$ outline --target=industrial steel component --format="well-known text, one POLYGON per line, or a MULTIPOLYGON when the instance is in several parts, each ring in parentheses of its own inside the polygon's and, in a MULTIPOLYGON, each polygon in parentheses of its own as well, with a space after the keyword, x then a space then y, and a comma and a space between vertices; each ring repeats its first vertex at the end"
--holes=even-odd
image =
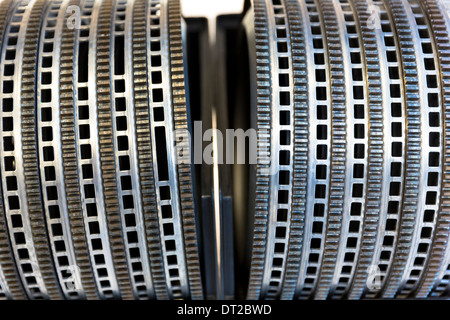
POLYGON ((250 215, 254 216, 248 299, 259 299, 421 298, 449 296, 450 270, 448 187, 448 165, 449 33, 450 21, 447 3, 430 0, 254 0, 244 19, 249 52, 250 83, 255 84, 250 97, 252 125, 258 132, 258 157, 263 158, 251 169, 250 184, 253 188, 250 215))
POLYGON ((450 186, 449 119, 450 111, 450 2, 443 0, 255 0, 243 2, 241 15, 235 13, 183 17, 180 0, 1 0, 0 9, 0 299, 201 299, 205 298, 294 299, 443 298, 450 294, 450 186), (227 129, 254 129, 256 141, 250 141, 248 151, 256 151, 256 163, 221 163, 220 135, 227 129), (212 153, 212 163, 191 161, 206 145, 212 153), (195 132, 195 120, 202 120, 202 132, 195 132), (205 131, 213 128, 209 141, 205 131))
POLYGON ((176 129, 187 130, 189 121, 185 89, 182 31, 179 1, 110 0, 6 1, 0 3, 2 40, 0 93, 2 126, 0 135, 2 192, 3 197, 0 223, 1 235, 0 293, 3 298, 61 299, 203 298, 200 274, 194 192, 191 165, 176 162, 174 133, 176 129))

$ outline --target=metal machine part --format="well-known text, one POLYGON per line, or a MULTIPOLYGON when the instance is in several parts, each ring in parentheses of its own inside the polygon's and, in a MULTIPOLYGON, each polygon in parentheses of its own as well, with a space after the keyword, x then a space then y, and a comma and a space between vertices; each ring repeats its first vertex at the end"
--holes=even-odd
POLYGON ((449 298, 450 286, 449 134, 450 96, 450 1, 440 0, 242 0, 214 12, 212 0, 201 12, 185 9, 196 0, 0 0, 0 299, 298 299, 449 298), (219 136, 229 129, 254 130, 256 140, 247 144, 246 152, 256 151, 256 163, 229 163, 219 136), (194 159, 209 149, 212 163, 194 159))
POLYGON ((259 163, 252 168, 250 186, 255 186, 249 215, 254 217, 248 299, 315 299, 406 298, 447 297, 450 291, 448 253, 449 221, 447 203, 447 127, 449 19, 448 3, 431 0, 254 0, 244 19, 244 27, 249 48, 250 82, 256 84, 251 93, 252 127, 258 131, 258 149, 270 150, 269 161, 259 163), (272 165, 278 169, 268 174, 263 169, 272 165))
POLYGON ((197 239, 196 207, 191 166, 176 161, 174 132, 187 131, 189 119, 185 89, 182 26, 179 1, 109 0, 60 0, 1 1, 2 45, 0 97, 2 106, 1 165, 3 206, 1 215, 2 241, 2 261, 0 265, 0 293, 3 298, 60 299, 126 299, 171 298, 201 299, 203 295, 197 239))

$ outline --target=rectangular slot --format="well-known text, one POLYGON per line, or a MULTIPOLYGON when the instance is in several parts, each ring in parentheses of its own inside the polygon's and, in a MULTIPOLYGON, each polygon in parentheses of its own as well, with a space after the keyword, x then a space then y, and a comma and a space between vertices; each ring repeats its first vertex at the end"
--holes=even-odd
POLYGON ((167 151, 166 147, 167 147, 165 127, 155 127, 156 152, 157 158, 158 175, 160 181, 165 181, 169 180, 169 176, 167 160, 167 151))

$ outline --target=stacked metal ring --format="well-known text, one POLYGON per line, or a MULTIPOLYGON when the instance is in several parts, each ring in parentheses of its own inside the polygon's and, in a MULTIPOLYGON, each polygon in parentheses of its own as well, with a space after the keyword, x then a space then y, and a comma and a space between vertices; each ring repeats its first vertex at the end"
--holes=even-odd
POLYGON ((199 267, 192 174, 190 166, 175 163, 174 129, 187 129, 187 120, 180 7, 179 1, 99 0, 3 1, 1 5, 2 41, 0 94, 2 122, 0 142, 3 205, 0 217, 1 236, 0 295, 4 298, 61 299, 203 298, 199 267))
MULTIPOLYGON (((236 251, 248 250, 245 262, 236 259, 238 279, 249 277, 242 296, 251 299, 303 299, 448 298, 450 291, 450 138, 450 2, 442 0, 247 0, 241 20, 243 44, 239 61, 248 71, 238 70, 239 81, 216 80, 245 86, 238 110, 248 116, 251 129, 256 129, 257 162, 240 171, 249 177, 235 182, 249 181, 247 204, 237 223, 247 223, 249 242, 235 244, 236 251)), ((186 22, 182 17, 180 0, 2 0, 0 4, 0 299, 202 299, 225 284, 208 285, 210 281, 233 281, 234 275, 223 275, 225 254, 232 260, 234 253, 222 244, 231 238, 232 221, 227 221, 227 229, 220 225, 232 207, 229 187, 222 195, 218 177, 226 171, 216 162, 206 191, 193 167, 203 173, 212 168, 180 160, 180 150, 193 151, 189 136, 193 122, 189 100, 186 22), (214 219, 206 217, 210 199, 214 199, 214 219), (204 221, 215 221, 210 231, 204 221), (205 266, 217 268, 212 273, 205 266)), ((228 273, 235 261, 227 261, 228 273)))
POLYGON ((449 294, 450 251, 447 245, 449 235, 448 194, 448 115, 449 11, 444 2, 424 0, 255 0, 246 17, 246 28, 250 51, 251 78, 256 79, 256 88, 252 98, 253 127, 260 132, 257 147, 271 151, 269 164, 278 169, 268 176, 264 171, 266 163, 258 163, 255 167, 252 215, 254 219, 253 244, 248 299, 333 299, 441 297, 449 294))

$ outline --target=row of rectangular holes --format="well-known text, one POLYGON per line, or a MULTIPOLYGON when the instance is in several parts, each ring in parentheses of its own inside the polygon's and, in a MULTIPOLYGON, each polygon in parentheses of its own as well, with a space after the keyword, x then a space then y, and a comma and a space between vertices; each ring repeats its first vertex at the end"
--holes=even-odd
MULTIPOLYGON (((17 191, 17 178, 14 176, 6 177, 7 187, 7 191, 17 191)), ((25 235, 22 231, 14 231, 14 240, 17 246, 26 244, 25 235)), ((10 206, 10 210, 20 209, 19 200, 17 196, 8 196, 8 205, 10 206)), ((14 104, 12 98, 3 98, 3 112, 12 112, 14 104)), ((23 224, 21 215, 11 215, 11 221, 13 228, 22 228, 23 224)), ((4 137, 4 151, 14 151, 13 137, 4 137)), ((29 253, 27 248, 17 249, 20 260, 29 260, 29 253)), ((9 75, 10 76, 14 75, 14 64, 9 65, 4 65, 5 72, 5 76, 9 75)), ((32 265, 27 263, 22 263, 21 268, 24 273, 33 273, 32 265)), ((28 285, 36 285, 36 280, 34 276, 29 276, 25 278, 28 285)), ((8 168, 15 168, 15 162, 14 157, 8 157, 8 168)), ((11 33, 18 33, 19 31, 20 25, 11 25, 10 30, 11 33)), ((10 36, 8 42, 12 45, 17 44, 17 36, 10 36)), ((41 291, 37 288, 31 288, 31 291, 39 297, 41 291)), ((16 12, 24 13, 23 9, 16 10, 16 12)), ((15 48, 13 54, 15 59, 15 48)))
MULTIPOLYGON (((153 120, 156 122, 162 122, 165 120, 164 109, 163 107, 155 107, 152 109, 153 113, 153 120)), ((152 101, 156 103, 163 102, 163 89, 157 88, 152 90, 152 101)), ((151 80, 152 84, 162 84, 162 73, 160 70, 151 72, 151 80)), ((162 173, 159 177, 161 182, 164 179, 168 180, 168 174, 166 166, 164 166, 158 160, 158 168, 162 169, 157 171, 162 173)), ((172 218, 172 213, 171 206, 161 206, 163 218, 172 218)), ((168 195, 170 198, 170 187, 160 187, 160 194, 161 200, 167 199, 168 195)), ((161 55, 152 55, 151 60, 151 64, 153 67, 157 67, 161 66, 161 55)), ((158 11, 156 10, 152 10, 152 15, 151 22, 152 26, 159 26, 160 21, 157 15, 158 11)), ((153 38, 160 38, 160 32, 159 28, 154 28, 150 30, 150 36, 153 38)), ((151 51, 160 51, 160 40, 152 41, 151 51)), ((161 127, 157 127, 161 129, 155 129, 165 142, 165 130, 161 127)), ((162 162, 167 161, 167 154, 161 151, 160 156, 162 162)), ((153 7, 158 6, 160 2, 152 4, 153 7)), ((160 146, 165 149, 166 145, 165 143, 160 146)), ((171 228, 173 231, 173 224, 171 228)))
MULTIPOLYGON (((24 274, 29 274, 25 279, 34 298, 42 298, 42 294, 37 284, 36 278, 32 275, 34 271, 33 270, 32 264, 23 261, 20 265, 24 274)), ((26 244, 25 234, 21 231, 13 231, 14 241, 17 246, 26 244)), ((7 180, 7 191, 17 191, 17 179, 14 175, 6 178, 7 180)), ((5 171, 15 171, 15 160, 13 156, 4 158, 5 171)), ((20 210, 20 205, 19 200, 17 196, 8 196, 8 205, 12 206, 9 210, 20 210)), ((14 105, 12 98, 3 98, 3 112, 12 112, 14 105)), ((4 137, 4 151, 14 151, 13 137, 4 137)), ((20 260, 29 260, 29 253, 27 248, 17 249, 18 255, 20 260)), ((16 49, 11 49, 6 51, 5 60, 15 60, 16 49)), ((13 227, 23 225, 20 215, 11 216, 13 227)), ((5 65, 5 71, 7 74, 12 76, 14 73, 14 64, 5 65)), ((12 126, 8 119, 3 126, 3 131, 12 131, 12 126)), ((21 25, 13 25, 10 26, 10 33, 18 33, 21 25)), ((12 94, 13 81, 3 81, 3 86, 10 86, 6 91, 10 91, 12 94)), ((17 35, 10 35, 8 39, 12 39, 11 43, 17 43, 17 35)), ((16 12, 24 13, 23 9, 16 10, 16 12)), ((6 93, 5 88, 2 92, 6 93)))
MULTIPOLYGON (((280 5, 274 5, 275 18, 277 41, 277 49, 279 53, 285 53, 288 51, 287 40, 286 20, 284 16, 279 16, 285 13, 280 0, 280 5)), ((279 92, 279 104, 282 106, 290 106, 290 91, 280 91, 279 92)), ((279 165, 290 165, 290 152, 286 150, 279 150, 279 165)), ((278 75, 279 87, 282 88, 290 87, 289 74, 280 72, 278 75)), ((289 130, 280 130, 280 145, 290 145, 291 133, 289 130)), ((277 226, 275 230, 275 238, 281 241, 285 241, 287 234, 287 228, 283 226, 277 226)), ((287 204, 289 201, 289 190, 278 190, 278 204, 287 204)), ((279 293, 280 281, 270 281, 269 286, 268 295, 275 295, 279 293)), ((290 179, 290 172, 286 170, 283 170, 283 175, 279 176, 280 185, 289 185, 290 179)), ((274 246, 274 250, 275 254, 284 254, 285 244, 277 241, 274 246)), ((290 111, 284 111, 284 117, 280 117, 279 122, 281 126, 284 123, 290 122, 290 111)), ((283 258, 277 256, 272 262, 274 267, 281 267, 283 263, 283 258)), ((282 68, 279 68, 280 70, 289 69, 289 59, 279 61, 282 63, 282 68)), ((285 219, 287 219, 288 209, 278 209, 277 213, 277 217, 281 210, 285 215, 285 219)))
MULTIPOLYGON (((51 220, 57 219, 61 218, 58 205, 49 205, 48 208, 49 216, 51 220)), ((54 223, 51 223, 51 228, 53 237, 63 236, 62 224, 58 222, 54 223)), ((46 181, 52 181, 56 180, 54 166, 48 166, 44 168, 45 176, 46 181)), ((53 186, 46 187, 48 200, 58 200, 57 193, 57 187, 53 186)), ((69 264, 67 256, 59 257, 58 258, 59 265, 60 267, 69 266, 69 264)))
MULTIPOLYGON (((316 125, 316 138, 319 140, 328 140, 328 135, 327 133, 328 129, 327 125, 316 125)), ((316 158, 324 160, 328 159, 328 150, 327 145, 317 145, 317 154, 316 158)), ((326 165, 316 164, 316 179, 325 180, 327 175, 326 165)), ((324 199, 326 196, 326 186, 322 184, 316 185, 315 196, 316 199, 324 199)), ((327 105, 317 105, 317 119, 322 120, 327 119, 327 105)), ((315 76, 316 82, 326 82, 326 74, 324 69, 318 69, 318 65, 316 65, 315 76)), ((316 94, 316 100, 327 100, 327 92, 325 87, 317 87, 316 94)), ((324 51, 324 47, 322 39, 318 38, 313 38, 313 49, 324 51)), ((317 221, 313 223, 312 232, 315 233, 322 234, 323 222, 317 221)), ((322 216, 324 212, 319 208, 323 208, 323 204, 317 203, 315 205, 315 215, 322 216), (319 214, 318 211, 322 211, 319 214)), ((311 32, 316 35, 321 35, 321 30, 320 26, 315 26, 311 25, 311 32)), ((324 61, 324 57, 323 53, 320 53, 320 62, 324 61)), ((311 21, 315 21, 315 15, 310 15, 311 21)), ((311 255, 309 260, 311 261, 311 255)), ((316 254, 309 254, 314 255, 316 254)))
MULTIPOLYGON (((429 36, 426 36, 427 32, 422 32, 423 37, 421 37, 422 39, 421 44, 422 48, 422 52, 425 54, 429 54, 433 53, 433 50, 430 38, 429 36), (424 38, 428 40, 425 42, 424 38)), ((421 30, 424 30, 428 31, 428 27, 422 13, 415 13, 415 18, 417 25, 421 27, 421 30)), ((431 58, 424 58, 425 64, 427 70, 434 70, 434 60, 431 58)), ((416 7, 416 11, 420 11, 420 8, 416 7)))
MULTIPOLYGON (((390 217, 386 221, 385 230, 389 232, 395 232, 397 225, 397 219, 392 217, 392 215, 398 216, 400 208, 397 201, 388 201, 388 213, 390 217)), ((394 247, 395 237, 390 235, 385 235, 383 238, 383 243, 384 249, 380 254, 379 260, 385 260, 385 263, 388 263, 392 257, 392 251, 394 247)), ((395 41, 393 35, 384 35, 384 43, 386 47, 391 49, 387 51, 387 60, 393 63, 398 61, 395 49, 395 41)), ((403 144, 400 142, 392 142, 391 147, 391 153, 392 157, 401 157, 403 153, 403 144)), ((392 29, 386 12, 381 12, 380 14, 383 28, 382 28, 385 33, 392 34, 392 29)), ((401 122, 391 122, 391 136, 400 138, 403 134, 401 122)), ((391 117, 402 117, 402 108, 401 103, 395 102, 391 102, 391 117)), ((401 182, 391 181, 389 193, 390 196, 400 196, 401 190, 401 182)), ((391 164, 391 177, 401 177, 401 162, 395 162, 391 164)), ((400 79, 398 66, 389 66, 388 75, 391 81, 400 79)), ((395 99, 400 97, 400 86, 397 84, 391 84, 389 88, 390 90, 390 97, 395 99)), ((383 269, 386 271, 387 267, 383 269)))
MULTIPOLYGON (((384 40, 386 47, 393 47, 394 50, 388 50, 388 59, 392 62, 396 62, 397 60, 395 52, 395 44, 393 36, 385 36, 384 40)), ((402 156, 403 144, 398 142, 392 142, 392 157, 402 156)), ((392 129, 391 127, 392 136, 397 137, 402 137, 402 124, 398 122, 391 123, 392 129)), ((391 115, 394 117, 402 117, 401 107, 401 103, 391 103, 391 115)), ((400 97, 400 86, 396 84, 394 85, 390 85, 390 94, 391 98, 396 98, 400 97)), ((389 24, 387 13, 383 12, 381 14, 381 19, 384 20, 384 32, 392 32, 391 28, 389 24)), ((389 75, 390 79, 399 79, 399 74, 398 67, 391 66, 389 69, 389 75)), ((399 176, 396 171, 393 175, 391 171, 391 176, 399 176)))
MULTIPOLYGON (((14 89, 14 80, 3 80, 3 86, 2 93, 7 94, 13 93, 14 89)), ((3 126, 3 131, 13 131, 13 117, 4 117, 2 122, 3 126)), ((3 98, 3 112, 11 112, 13 107, 13 102, 12 98, 3 98)), ((10 76, 14 75, 14 63, 9 64, 4 64, 4 76, 10 76)), ((6 50, 5 56, 5 60, 14 60, 16 56, 16 47, 6 50)), ((10 35, 8 38, 8 42, 17 44, 17 35, 10 35)), ((12 28, 15 26, 11 26, 11 30, 12 28)), ((17 32, 19 31, 17 28, 17 32)))
MULTIPOLYGON (((60 261, 60 265, 68 265, 67 257, 62 256, 58 257, 58 261, 60 261)), ((67 270, 63 270, 62 273, 64 278, 67 279, 71 276, 71 273, 66 271, 67 270)), ((54 34, 54 32, 50 31, 51 32, 46 32, 45 37, 46 38, 53 38, 54 34)), ((74 297, 78 296, 78 292, 69 292, 70 297, 74 297)), ((51 12, 50 11, 49 16, 55 17, 57 16, 57 12, 51 12)), ((60 6, 54 6, 53 5, 52 10, 59 10, 60 6)), ((61 226, 57 226, 53 227, 52 225, 52 229, 56 230, 57 229, 61 229, 61 226)), ((57 208, 59 208, 56 206, 52 206, 57 208)), ((51 74, 50 77, 51 79, 51 74)))
MULTIPOLYGON (((317 268, 309 265, 319 263, 319 254, 310 252, 308 256, 308 260, 307 275, 304 281, 305 286, 303 288, 300 296, 305 296, 309 295, 312 289, 315 279, 317 268)), ((325 65, 325 58, 324 53, 314 53, 315 73, 315 78, 316 82, 326 82, 326 72, 321 66, 325 65)), ((310 29, 313 36, 322 36, 321 26, 319 24, 319 16, 315 6, 308 5, 309 18, 311 23, 310 29)), ((326 160, 328 157, 328 149, 327 145, 317 145, 316 156, 317 160, 326 160)), ((325 213, 325 205, 322 203, 315 203, 313 215, 316 218, 323 218, 325 213)), ((318 120, 327 120, 327 105, 317 105, 316 115, 318 120)), ((327 125, 317 125, 317 140, 327 140, 327 125)), ((327 100, 327 94, 326 87, 316 87, 316 100, 322 101, 327 100)), ((318 164, 316 167, 316 179, 326 179, 326 166, 318 164)), ((324 185, 317 185, 315 192, 316 199, 325 198, 326 189, 324 185)), ((316 233, 320 236, 322 236, 321 230, 323 226, 323 222, 315 221, 312 227, 312 233, 316 233)), ((316 37, 313 40, 313 48, 317 50, 324 51, 324 46, 322 40, 316 37)), ((311 248, 321 242, 321 238, 311 238, 311 248)))
MULTIPOLYGON (((80 41, 78 51, 79 58, 78 69, 78 82, 83 83, 88 81, 88 58, 89 50, 88 52, 89 42, 87 41, 80 41)), ((91 164, 82 164, 82 179, 93 179, 93 170, 91 164)), ((80 121, 89 119, 89 106, 78 106, 78 113, 80 121)), ((91 159, 91 145, 85 144, 80 146, 81 152, 81 157, 85 159, 91 159)), ((79 127, 80 139, 86 139, 90 137, 90 130, 89 125, 83 125, 79 127)), ((86 211, 89 217, 97 216, 97 209, 95 203, 86 203, 86 211)), ((84 87, 78 87, 78 101, 88 100, 88 88, 84 87)), ((90 16, 93 11, 85 9, 92 9, 93 5, 91 4, 85 4, 83 12, 83 16, 90 16)), ((89 28, 82 28, 79 32, 79 37, 89 37, 89 28)), ((97 244, 100 248, 102 247, 100 239, 93 239, 93 243, 97 244), (96 242, 100 240, 100 244, 96 242)), ((91 191, 94 187, 94 184, 89 184, 87 188, 83 188, 88 190, 91 195, 91 191)), ((88 26, 90 23, 90 19, 84 19, 85 23, 81 25, 88 26)))
MULTIPOLYGON (((92 262, 97 269, 98 278, 106 280, 99 281, 100 286, 105 297, 112 297, 113 295, 110 282, 107 280, 108 276, 108 272, 107 268, 102 268, 105 264, 105 257, 102 252, 103 248, 102 240, 97 232, 100 228, 98 222, 94 220, 88 223, 88 230, 93 251, 101 251, 95 254, 92 262)), ((78 83, 88 83, 89 57, 89 41, 80 41, 78 49, 79 55, 78 72, 78 83)), ((84 181, 83 185, 84 195, 85 199, 89 199, 95 201, 95 187, 94 183, 84 181)), ((93 167, 92 163, 82 164, 82 180, 93 179, 93 167)), ((94 203, 85 203, 85 208, 87 216, 92 219, 98 219, 97 205, 94 203)), ((90 124, 80 124, 78 128, 80 140, 90 139, 90 124)), ((90 144, 80 144, 80 151, 82 158, 91 159, 92 155, 90 144)), ((84 101, 89 99, 88 87, 78 87, 78 100, 84 101)), ((79 106, 79 119, 89 119, 89 105, 79 106)), ((79 30, 79 37, 89 37, 89 28, 79 30)))
MULTIPOLYGON (((361 64, 361 55, 357 32, 354 21, 355 21, 353 14, 350 7, 342 5, 341 8, 344 13, 344 19, 346 22, 346 26, 350 47, 350 60, 352 64, 352 77, 353 81, 363 81, 362 68, 354 64, 361 64)), ((360 218, 360 214, 356 215, 350 215, 350 219, 347 231, 355 233, 355 236, 347 238, 344 258, 344 262, 349 262, 353 263, 354 260, 348 258, 354 253, 346 251, 356 249, 359 239, 359 227, 360 221, 354 218, 360 218)), ((365 135, 365 125, 357 122, 354 126, 354 139, 364 139, 365 135)), ((352 198, 362 198, 364 186, 362 183, 352 183, 352 198)), ((364 177, 364 164, 360 163, 353 164, 353 177, 359 179, 364 177)), ((364 100, 364 90, 362 86, 353 85, 353 100, 364 100)), ((338 281, 338 285, 335 291, 336 294, 340 294, 345 290, 349 280, 349 277, 340 277, 338 281)), ((364 105, 354 104, 354 119, 364 119, 364 105), (362 109, 362 114, 355 111, 362 109)), ((353 266, 348 266, 348 273, 351 273, 353 266)))
MULTIPOLYGON (((45 181, 55 181, 56 179, 55 166, 46 166, 44 169, 45 181)), ((50 219, 52 220, 61 218, 58 205, 49 205, 47 208, 50 219)), ((56 186, 48 186, 46 188, 48 201, 58 200, 58 192, 56 186)), ((62 224, 58 222, 55 222, 50 225, 52 232, 53 237, 63 236, 63 231, 62 224)), ((54 161, 54 151, 52 146, 48 146, 43 148, 44 161, 54 161)), ((65 267, 69 266, 69 262, 67 256, 59 256, 57 260, 58 260, 59 267, 65 267)), ((73 298, 79 294, 76 292, 68 292, 73 298)), ((63 278, 68 279, 71 275, 69 272, 65 277, 64 272, 62 272, 63 278)), ((43 130, 46 128, 51 131, 51 127, 44 127, 43 130)), ((51 139, 47 139, 47 141, 51 141, 51 139)))
MULTIPOLYGON (((157 163, 159 181, 168 181, 169 179, 166 144, 166 135, 164 127, 155 127, 155 133, 156 137, 157 163)), ((172 269, 177 271, 171 271, 168 276, 173 279, 178 277, 179 272, 173 261, 177 261, 176 250, 176 244, 174 240, 167 240, 164 242, 166 251, 175 253, 172 255, 167 255, 166 260, 168 265, 173 267, 172 269)), ((160 38, 160 22, 158 14, 160 10, 152 10, 151 15, 151 25, 157 27, 151 29, 151 38, 160 38)), ((152 107, 154 122, 164 121, 165 117, 163 107, 152 107)), ((162 88, 152 89, 152 102, 159 103, 164 101, 164 93, 162 88)), ((173 216, 173 209, 171 205, 163 205, 161 208, 162 219, 171 219, 173 216)), ((181 284, 179 280, 171 280, 172 294, 176 297, 181 297, 182 293, 180 289, 181 284)), ((161 66, 161 56, 159 53, 151 56, 151 66, 156 67, 161 66)), ((162 73, 157 72, 152 74, 151 80, 153 84, 162 84, 162 73)), ((161 44, 159 39, 151 41, 150 50, 156 52, 161 50, 161 44)), ((174 228, 173 223, 167 223, 163 225, 163 231, 165 236, 169 233, 174 233, 174 228)), ((150 5, 154 8, 159 8, 159 1, 150 5)), ((168 189, 164 187, 163 191, 168 189)), ((168 192, 163 193, 167 195, 168 192)))
MULTIPOLYGON (((124 35, 115 35, 115 75, 123 75, 125 71, 124 51, 125 47, 124 39, 124 35)), ((118 151, 129 151, 128 135, 117 136, 118 151)), ((123 191, 128 191, 132 189, 131 175, 122 175, 120 178, 121 181, 120 186, 123 191)), ((130 160, 129 155, 119 156, 119 169, 122 171, 130 171, 130 160)), ((116 131, 127 131, 127 116, 116 116, 116 131)), ((115 25, 115 31, 122 33, 124 30, 125 13, 116 14, 116 20, 118 20, 115 25)), ((122 195, 123 209, 134 209, 134 202, 133 195, 122 195)), ((125 226, 131 228, 136 228, 136 216, 134 212, 125 215, 125 226)), ((124 97, 115 97, 116 105, 116 111, 121 112, 126 111, 126 101, 124 97)), ((136 231, 128 231, 126 237, 128 244, 139 244, 138 235, 136 231)), ((120 93, 125 92, 125 80, 115 80, 115 92, 120 93)), ((140 249, 136 247, 134 248, 129 248, 129 257, 135 259, 141 259, 140 249)), ((142 273, 143 268, 141 262, 132 262, 131 267, 132 271, 136 273, 142 273)), ((143 294, 148 290, 143 281, 141 285, 135 287, 139 295, 143 294)), ((126 8, 126 0, 115 10, 119 12, 125 12, 126 8)))
MULTIPOLYGON (((128 136, 120 136, 117 138, 118 142, 118 150, 120 151, 129 150, 128 141, 128 136)), ((132 190, 131 176, 127 175, 128 176, 121 176, 121 186, 122 190, 132 190)), ((125 223, 126 227, 136 228, 136 223, 135 214, 127 214, 125 217, 125 223)), ((116 118, 116 126, 119 131, 127 130, 126 117, 122 116, 116 118)), ((133 199, 132 195, 124 195, 123 198, 124 208, 129 209, 134 208, 133 199)), ((126 107, 125 98, 121 97, 116 98, 116 111, 125 111, 126 107)), ((131 259, 132 258, 140 259, 140 253, 139 248, 130 248, 129 251, 131 259)), ((139 263, 132 263, 132 268, 134 272, 138 272, 142 271, 142 265, 139 263)), ((136 287, 141 297, 141 295, 148 290, 145 285, 141 285, 136 287)), ((137 234, 133 237, 129 232, 128 237, 130 243, 138 243, 137 238, 137 234)), ((144 279, 142 275, 135 275, 135 278, 142 279, 141 283, 144 283, 144 279)))
MULTIPOLYGON (((63 230, 61 222, 54 222, 50 224, 53 237, 59 237, 63 236, 63 230)), ((56 175, 54 166, 47 166, 44 168, 45 180, 48 181, 56 181, 56 175)), ((61 218, 58 205, 49 205, 47 209, 51 220, 57 219, 61 218)), ((46 187, 48 201, 58 200, 58 191, 55 185, 46 187)), ((43 153, 44 161, 54 161, 54 151, 52 146, 43 147, 43 153)), ((53 139, 52 126, 47 127, 42 127, 42 141, 52 141, 53 139)), ((42 108, 41 115, 41 122, 52 122, 51 108, 42 108)), ((61 252, 57 259, 59 267, 68 267, 70 264, 67 255, 64 255, 65 251, 61 252)), ((41 84, 51 84, 52 74, 51 72, 41 72, 41 84)), ((45 33, 45 39, 54 39, 54 30, 47 30, 45 33)), ((61 273, 65 280, 69 279, 72 274, 63 270, 61 273)), ((67 293, 73 297, 79 296, 77 291, 71 291, 67 293)), ((51 53, 53 49, 53 44, 51 44, 46 52, 51 53)), ((47 102, 51 102, 51 93, 47 97, 47 102)), ((47 46, 50 43, 46 43, 47 46)))
MULTIPOLYGON (((417 246, 417 254, 422 255, 427 254, 429 248, 429 244, 422 241, 430 241, 433 232, 433 228, 424 226, 421 230, 420 239, 421 243, 417 246)), ((440 132, 429 132, 429 147, 440 147, 440 132)), ((437 202, 437 192, 431 191, 426 192, 426 205, 435 205, 437 202)), ((437 172, 430 172, 428 177, 427 186, 436 186, 439 173, 437 172), (432 178, 430 180, 430 174, 432 178)), ((423 220, 424 223, 432 223, 434 219, 435 210, 425 210, 423 220)), ((428 106, 431 108, 436 107, 438 103, 437 93, 432 94, 428 93, 428 106)), ((433 52, 430 38, 426 43, 422 38, 422 51, 425 55, 433 52)), ((428 88, 437 88, 436 74, 433 75, 427 75, 427 84, 428 88)), ((424 58, 424 62, 426 70, 434 70, 434 62, 432 58, 424 58)), ((426 259, 422 257, 416 257, 414 261, 414 266, 422 269, 426 259)), ((418 17, 417 12, 415 19, 418 26, 422 26, 423 28, 427 28, 425 20, 421 14, 418 17)), ((410 274, 410 277, 419 277, 421 270, 419 269, 413 269, 410 274)), ((418 281, 411 279, 407 282, 412 286, 418 281)), ((437 112, 429 113, 440 115, 437 112)), ((438 163, 438 159, 434 162, 438 163)))
MULTIPOLYGON (((327 125, 317 125, 316 136, 317 140, 327 140, 327 125)), ((327 119, 327 105, 317 105, 317 119, 322 120, 327 119)), ((324 160, 328 158, 326 145, 317 145, 317 157, 315 158, 324 160)), ((316 185, 315 196, 316 199, 324 199, 326 196, 326 185, 316 185)), ((318 164, 316 166, 316 179, 326 179, 326 166, 318 164)), ((312 227, 312 233, 322 236, 323 228, 323 221, 314 221, 312 227)), ((326 82, 326 74, 324 69, 316 69, 315 72, 315 78, 316 82, 326 82)), ((317 87, 316 92, 316 100, 327 100, 327 93, 325 87, 317 87)), ((309 286, 303 288, 303 294, 306 295, 312 290, 312 286, 316 279, 311 277, 305 277, 305 284, 309 286)), ((314 217, 324 217, 324 204, 316 203, 314 207, 314 217)), ((314 55, 317 68, 318 68, 318 64, 324 65, 325 61, 323 53, 317 53, 314 55)), ((314 263, 318 263, 320 254, 314 253, 309 254, 308 264, 314 263)), ((323 50, 323 40, 315 38, 313 41, 313 47, 319 50, 323 50)), ((321 31, 320 26, 311 26, 312 35, 321 35, 321 31)), ((310 247, 319 245, 320 249, 320 238, 312 238, 310 247)), ((314 267, 307 267, 307 273, 315 275, 317 269, 314 267)), ((316 18, 312 18, 313 16, 310 17, 311 21, 315 21, 316 18)))
MULTIPOLYGON (((109 281, 107 280, 102 280, 99 282, 105 296, 106 297, 112 297, 114 293, 110 289, 111 286, 109 281)), ((97 268, 97 274, 99 279, 104 279, 108 277, 108 272, 106 268, 97 268)), ((101 261, 105 261, 103 259, 103 255, 99 254, 101 255, 95 255, 95 257, 94 261, 96 261, 96 265, 98 266, 101 261)), ((100 240, 98 239, 92 239, 95 240, 100 240)))
MULTIPOLYGON (((157 127, 155 130, 155 134, 159 136, 162 142, 158 148, 158 141, 157 144, 157 162, 159 177, 159 181, 166 181, 169 179, 167 163, 166 136, 164 127, 157 127)), ((151 25, 157 27, 151 29, 151 38, 160 38, 160 33, 159 26, 160 22, 158 13, 155 9, 151 16, 151 25)), ((154 88, 152 91, 152 101, 155 103, 163 102, 164 98, 164 93, 162 88, 154 88)), ((165 117, 163 107, 157 107, 152 109, 154 121, 158 122, 160 121, 164 121, 165 117)), ((152 77, 151 78, 152 84, 162 84, 162 74, 159 70, 151 73, 152 77)), ((151 41, 151 51, 160 51, 161 47, 159 39, 151 41)), ((156 55, 152 55, 152 66, 161 66, 161 54, 156 55)), ((159 1, 152 4, 155 7, 159 5, 159 1)))
MULTIPOLYGON (((166 166, 164 166, 162 162, 167 161, 167 155, 163 152, 164 154, 160 153, 161 163, 158 161, 159 172, 164 174, 160 174, 160 180, 164 179, 168 180, 168 174, 166 166)), ((162 122, 165 120, 164 109, 163 107, 154 107, 152 111, 153 111, 153 120, 156 122, 162 122)), ((156 103, 163 102, 163 89, 157 88, 152 90, 152 101, 156 103)), ((152 84, 162 84, 162 71, 153 71, 151 74, 151 78, 152 84)), ((161 55, 152 55, 151 64, 153 67, 157 67, 161 66, 161 55)), ((162 206, 162 211, 163 217, 172 217, 171 206, 162 206)), ((155 17, 151 19, 151 25, 160 27, 159 26, 160 21, 158 15, 156 10, 151 13, 155 17)), ((160 40, 152 42, 151 51, 160 51, 160 40)), ((160 32, 159 28, 155 29, 151 29, 150 33, 152 38, 160 38, 160 32)), ((165 130, 163 135, 163 133, 160 129, 156 131, 158 131, 161 136, 164 136, 165 141, 165 130)), ((165 148, 165 142, 163 147, 162 143, 160 148, 165 148)))
MULTIPOLYGON (((78 60, 78 83, 88 82, 88 56, 89 50, 88 41, 79 41, 78 60)), ((85 38, 89 37, 90 33, 90 27, 91 21, 90 17, 92 14, 93 3, 85 3, 82 14, 83 18, 81 20, 81 24, 79 32, 79 38, 85 38)), ((87 101, 87 96, 79 92, 79 96, 86 96, 87 101)))

